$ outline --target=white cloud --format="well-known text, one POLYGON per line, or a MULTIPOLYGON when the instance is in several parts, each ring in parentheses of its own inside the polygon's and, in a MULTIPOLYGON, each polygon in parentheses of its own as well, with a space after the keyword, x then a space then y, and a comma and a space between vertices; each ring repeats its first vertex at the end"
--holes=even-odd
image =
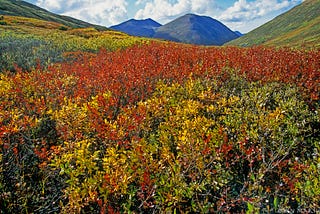
POLYGON ((135 5, 140 5, 148 1, 146 0, 137 0, 136 2, 135 0, 135 5))
POLYGON ((225 11, 217 18, 231 27, 237 29, 241 28, 246 32, 270 20, 281 13, 296 5, 302 1, 300 0, 257 0, 252 2, 248 2, 245 0, 239 0, 234 3, 234 5, 230 7, 225 11))
POLYGON ((225 0, 135 0, 70 0, 34 0, 38 6, 48 9, 50 11, 70 16, 92 23, 108 26, 118 24, 131 18, 142 19, 151 18, 163 24, 166 24, 174 19, 187 13, 192 13, 210 16, 222 22, 233 30, 238 30, 245 33, 261 25, 294 6, 305 0, 236 0, 232 6, 226 9, 222 9, 218 3, 225 0))
POLYGON ((116 24, 122 21, 127 18, 127 2, 124 0, 116 0, 118 1, 110 0, 67 0, 69 1, 61 0, 37 0, 37 5, 41 7, 45 8, 51 11, 61 11, 60 13, 93 23, 107 26, 111 24, 116 24))
POLYGON ((139 5, 144 5, 144 7, 136 12, 135 18, 140 19, 151 18, 163 24, 167 23, 178 17, 187 13, 193 13, 210 16, 222 22, 230 28, 234 30, 238 30, 245 33, 263 24, 271 19, 301 2, 303 0, 257 0, 253 1, 241 0, 237 0, 231 7, 224 9, 218 6, 218 0, 174 0, 176 1, 168 0, 138 0, 139 5))
MULTIPOLYGON (((177 17, 188 13, 207 14, 212 11, 216 8, 215 4, 215 0, 179 0, 174 3, 169 0, 155 0, 149 1, 145 4, 145 7, 137 11, 135 18, 138 19, 152 18, 162 23, 166 23, 177 17)), ((139 0, 140 3, 144 0, 139 0)))
POLYGON ((63 1, 59 2, 61 1, 43 0, 39 0, 35 3, 39 6, 45 8, 49 10, 60 10, 61 8, 61 2, 63 1))
POLYGON ((234 3, 234 5, 226 10, 219 18, 223 21, 242 21, 250 19, 254 19, 259 18, 268 14, 269 13, 288 7, 291 3, 287 0, 283 1, 271 0, 259 0, 252 2, 248 2, 245 0, 238 0, 238 1, 234 3))

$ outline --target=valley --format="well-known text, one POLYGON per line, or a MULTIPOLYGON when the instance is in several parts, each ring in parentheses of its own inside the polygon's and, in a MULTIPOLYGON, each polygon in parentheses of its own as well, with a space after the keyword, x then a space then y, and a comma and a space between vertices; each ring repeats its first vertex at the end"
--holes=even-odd
POLYGON ((228 29, 224 32, 239 38, 226 43, 222 40, 218 43, 200 35, 192 34, 208 45, 198 44, 188 34, 184 34, 187 40, 174 40, 184 38, 173 31, 167 34, 172 38, 153 38, 168 29, 180 29, 182 23, 189 26, 195 19, 203 22, 182 29, 204 31, 212 36, 214 30, 203 25, 206 21, 212 27, 220 24, 207 17, 188 14, 179 20, 165 26, 148 19, 141 21, 130 19, 123 27, 141 35, 133 36, 115 29, 94 25, 68 17, 53 14, 23 1, 0 0, 0 213, 281 213, 320 212, 320 187, 320 62, 319 35, 316 12, 320 1, 308 0, 265 25, 242 36, 228 29), (300 16, 308 10, 312 15, 301 26, 296 20, 290 31, 282 28, 275 35, 267 34, 265 29, 273 29, 275 23, 279 26, 287 25, 286 17, 300 16), (265 32, 264 42, 259 42, 261 29, 265 32), (41 16, 33 17, 34 11, 41 11, 41 16), (136 30, 136 21, 141 28, 136 30))

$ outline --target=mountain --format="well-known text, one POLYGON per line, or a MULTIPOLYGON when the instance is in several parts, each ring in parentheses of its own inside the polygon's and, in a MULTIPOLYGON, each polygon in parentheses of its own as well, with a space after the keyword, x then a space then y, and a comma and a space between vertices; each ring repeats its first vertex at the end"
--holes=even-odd
POLYGON ((118 25, 112 26, 110 27, 111 29, 123 32, 133 36, 152 37, 153 37, 154 34, 156 29, 162 25, 159 23, 149 18, 150 19, 140 20, 131 19, 118 25))
POLYGON ((226 45, 250 46, 264 44, 262 45, 283 46, 288 46, 297 47, 301 46, 316 47, 320 47, 320 0, 305 0, 304 2, 285 13, 275 18, 269 22, 250 32, 240 38, 230 42, 226 45))
POLYGON ((42 20, 55 22, 68 26, 72 28, 79 28, 94 27, 95 29, 102 30, 107 30, 108 28, 102 26, 96 25, 91 24, 77 19, 66 16, 58 15, 50 12, 27 2, 18 0, 0 0, 0 15, 20 16, 22 17, 33 18, 42 20))
POLYGON ((234 33, 235 33, 240 37, 244 35, 243 33, 242 35, 242 33, 238 31, 234 31, 234 33))
POLYGON ((239 37, 238 35, 220 22, 210 17, 204 16, 200 16, 192 14, 187 14, 181 17, 180 17, 169 23, 157 28, 154 38, 159 38, 173 41, 193 44, 204 45, 221 45, 227 42, 239 37))

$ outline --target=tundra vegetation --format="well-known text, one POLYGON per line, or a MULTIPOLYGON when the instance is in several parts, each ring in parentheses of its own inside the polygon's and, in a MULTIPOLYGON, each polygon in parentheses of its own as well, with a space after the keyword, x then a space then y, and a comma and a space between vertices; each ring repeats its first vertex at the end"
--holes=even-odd
POLYGON ((40 35, 22 35, 12 31, 1 34, 0 75, 0 204, 3 213, 205 213, 257 213, 298 212, 319 211, 320 207, 320 118, 319 114, 320 50, 312 50, 264 47, 239 48, 235 47, 203 47, 145 40, 110 32, 101 34, 93 29, 63 29, 58 25, 55 30, 70 36, 60 40, 54 34, 47 38, 40 35))

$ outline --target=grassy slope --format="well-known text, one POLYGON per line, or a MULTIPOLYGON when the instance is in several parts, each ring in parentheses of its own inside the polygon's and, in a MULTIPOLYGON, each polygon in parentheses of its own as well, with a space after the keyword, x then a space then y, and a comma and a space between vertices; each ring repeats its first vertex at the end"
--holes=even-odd
POLYGON ((107 28, 102 26, 96 25, 91 24, 83 21, 72 18, 67 16, 63 16, 55 14, 36 6, 29 3, 23 1, 9 0, 0 0, 0 14, 4 15, 19 16, 39 19, 47 21, 51 21, 63 24, 64 25, 74 28, 78 28, 93 27, 99 30, 107 30, 107 28))
POLYGON ((130 36, 126 34, 119 32, 111 30, 112 31, 100 31, 92 27, 74 29, 64 25, 56 22, 39 20, 39 19, 30 18, 14 16, 9 16, 3 15, 1 22, 6 24, 0 24, 0 37, 13 37, 22 38, 20 37, 36 38, 48 41, 52 41, 57 44, 66 45, 70 46, 69 50, 97 50, 102 47, 104 47, 108 49, 112 49, 111 45, 117 43, 117 42, 130 44, 145 40, 147 39, 130 36))
POLYGON ((301 46, 314 47, 320 47, 320 0, 306 0, 306 1, 287 12, 277 17, 269 22, 254 30, 250 32, 244 36, 240 38, 227 43, 227 45, 249 46, 262 44, 266 45, 289 46, 293 46, 297 47, 301 46))
POLYGON ((86 52, 97 53, 100 48, 105 49, 108 51, 112 51, 129 47, 136 44, 147 43, 148 39, 130 36, 126 34, 112 30, 100 31, 92 27, 88 28, 80 28, 74 29, 58 23, 45 21, 37 19, 14 16, 6 16, 0 16, 0 72, 6 70, 11 71, 15 71, 15 65, 24 70, 31 70, 40 62, 44 67, 55 62, 72 59, 77 56, 72 52, 82 51, 86 52))

